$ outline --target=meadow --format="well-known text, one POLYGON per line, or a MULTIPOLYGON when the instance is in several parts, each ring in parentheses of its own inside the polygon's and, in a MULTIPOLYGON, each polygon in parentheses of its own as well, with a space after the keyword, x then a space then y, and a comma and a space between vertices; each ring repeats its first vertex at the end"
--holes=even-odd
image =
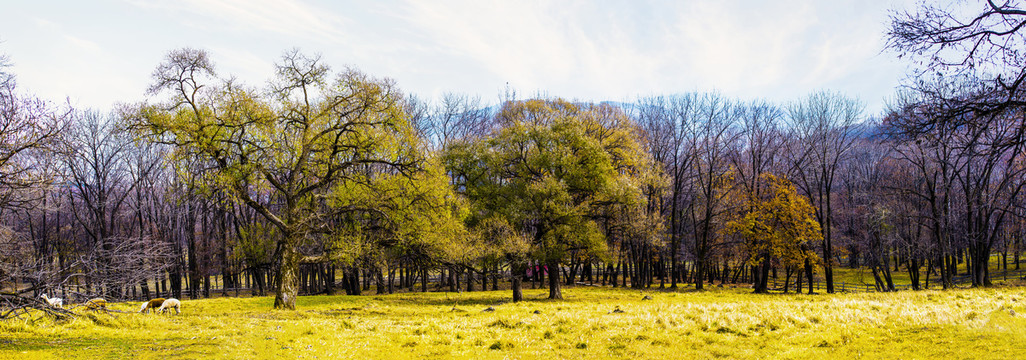
MULTIPOLYGON (((84 312, 72 321, 57 322, 44 318, 0 322, 0 359, 99 358, 226 358, 231 359, 276 358, 330 359, 339 358, 451 358, 474 359, 530 358, 888 358, 1006 359, 1020 355, 1026 343, 1026 287, 1009 287, 914 292, 800 295, 788 294, 753 295, 749 289, 717 288, 703 292, 687 291, 671 292, 587 287, 566 288, 564 301, 548 301, 544 289, 525 291, 527 301, 511 304, 508 291, 461 293, 407 293, 379 296, 309 296, 298 299, 298 311, 273 311, 271 297, 184 300, 180 316, 84 312)), ((129 312, 138 308, 138 302, 113 304, 112 309, 129 312)))

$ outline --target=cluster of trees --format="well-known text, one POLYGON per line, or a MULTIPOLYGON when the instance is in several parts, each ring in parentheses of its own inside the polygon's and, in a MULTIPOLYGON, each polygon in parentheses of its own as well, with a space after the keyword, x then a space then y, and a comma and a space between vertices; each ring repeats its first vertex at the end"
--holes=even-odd
POLYGON ((1019 29, 1026 16, 1015 4, 988 4, 981 15, 965 22, 927 5, 918 13, 894 13, 889 46, 900 53, 927 58, 926 66, 879 120, 866 115, 860 102, 837 93, 819 92, 785 104, 730 99, 714 92, 647 97, 628 103, 583 103, 549 98, 521 99, 508 90, 498 107, 487 107, 477 98, 449 93, 433 104, 403 94, 393 82, 347 68, 335 73, 319 59, 293 50, 282 55, 267 86, 259 89, 218 74, 204 50, 172 50, 154 72, 147 103, 123 105, 108 113, 75 110, 20 94, 6 66, 0 68, 0 289, 19 294, 59 291, 65 298, 197 297, 249 288, 254 294, 275 293, 275 308, 293 309, 299 293, 359 294, 375 283, 378 293, 435 285, 462 292, 510 282, 514 300, 521 300, 523 281, 548 282, 549 298, 562 298, 561 285, 579 282, 638 287, 748 283, 761 293, 782 270, 785 287, 811 291, 818 273, 833 293, 835 266, 870 267, 879 290, 895 290, 891 271, 907 271, 916 290, 927 286, 934 273, 945 288, 952 286, 960 263, 965 262, 974 286, 990 285, 989 266, 994 251, 1017 268, 1026 230, 1023 188, 1026 184, 1026 120, 1019 86, 1024 76, 1019 29), (1015 68, 981 62, 1000 56, 1015 68))

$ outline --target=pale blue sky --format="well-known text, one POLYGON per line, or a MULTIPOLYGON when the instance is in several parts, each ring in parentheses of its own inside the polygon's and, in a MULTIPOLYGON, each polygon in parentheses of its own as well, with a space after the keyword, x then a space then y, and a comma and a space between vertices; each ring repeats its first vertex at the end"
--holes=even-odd
POLYGON ((888 9, 912 6, 909 0, 761 1, 328 1, 297 0, 95 0, 87 1, 3 0, 4 21, 0 22, 0 52, 9 55, 21 89, 55 101, 69 97, 75 106, 108 109, 115 103, 142 100, 152 71, 168 50, 187 46, 208 50, 222 75, 231 74, 251 84, 260 85, 273 74, 271 65, 286 48, 298 47, 306 53, 319 53, 335 70, 351 65, 373 75, 394 78, 404 91, 429 99, 447 91, 479 95, 485 103, 495 103, 506 82, 526 96, 537 92, 579 100, 631 100, 638 96, 716 89, 729 96, 785 102, 824 88, 863 99, 871 115, 879 112, 904 75, 906 66, 889 53, 881 53, 888 9))

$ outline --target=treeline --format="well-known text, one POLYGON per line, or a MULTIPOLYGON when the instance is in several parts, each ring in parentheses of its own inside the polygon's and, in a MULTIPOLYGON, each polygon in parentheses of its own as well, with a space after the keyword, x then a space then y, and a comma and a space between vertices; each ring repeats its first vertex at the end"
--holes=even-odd
POLYGON ((375 79, 350 68, 331 77, 328 67, 297 52, 286 52, 268 89, 255 89, 218 77, 203 51, 184 49, 171 52, 155 72, 151 103, 126 105, 107 113, 74 110, 20 95, 10 74, 4 76, 3 283, 5 291, 59 293, 67 297, 102 295, 111 299, 227 295, 276 293, 280 307, 293 307, 296 294, 383 292, 443 289, 463 291, 511 286, 518 301, 522 281, 548 282, 551 298, 561 298, 561 284, 587 283, 640 288, 748 284, 765 292, 770 271, 799 290, 819 273, 832 293, 834 266, 870 267, 879 290, 894 290, 892 271, 907 271, 915 289, 925 287, 932 273, 948 288, 960 262, 967 263, 974 285, 988 285, 992 252, 1018 267, 1022 244, 1024 168, 1017 113, 991 117, 983 127, 955 126, 919 135, 905 129, 932 112, 911 94, 880 122, 867 117, 858 101, 825 91, 782 105, 731 99, 712 92, 642 98, 632 103, 587 104, 555 99, 519 99, 509 91, 498 108, 486 108, 478 98, 449 94, 432 104, 402 94, 389 79, 375 79))
MULTIPOLYGON (((963 267, 976 287, 991 285, 991 264, 1018 269, 1023 246, 1026 124, 1020 91, 1023 69, 1014 64, 978 63, 978 46, 959 48, 963 62, 940 59, 951 46, 1016 32, 987 32, 987 21, 968 27, 927 4, 921 14, 893 14, 889 49, 927 58, 927 67, 891 101, 885 114, 871 117, 858 100, 825 90, 782 104, 732 99, 714 92, 645 97, 622 103, 585 103, 553 98, 522 98, 507 90, 495 107, 467 95, 447 94, 433 103, 403 94, 394 82, 347 68, 334 72, 318 58, 288 50, 276 64, 274 77, 263 87, 253 87, 216 71, 204 50, 172 50, 154 70, 148 100, 101 112, 48 103, 19 92, 8 67, 0 67, 0 287, 6 296, 52 293, 73 301, 99 295, 112 299, 275 294, 275 308, 292 309, 299 294, 451 290, 510 288, 518 301, 525 282, 549 287, 549 298, 562 298, 561 286, 581 283, 640 288, 749 284, 758 292, 768 291, 770 278, 784 280, 784 291, 812 291, 819 276, 827 292, 833 292, 835 267, 870 268, 878 291, 894 291, 894 272, 907 272, 912 288, 951 287, 963 267)), ((1017 16, 1015 5, 988 5, 980 17, 1017 16)))

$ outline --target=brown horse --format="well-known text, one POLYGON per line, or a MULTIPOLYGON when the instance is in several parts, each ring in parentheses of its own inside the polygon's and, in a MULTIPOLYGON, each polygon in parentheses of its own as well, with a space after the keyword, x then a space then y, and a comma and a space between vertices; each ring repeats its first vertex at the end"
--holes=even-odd
POLYGON ((143 303, 142 304, 139 313, 144 313, 150 310, 154 310, 164 304, 165 298, 156 298, 143 303))

